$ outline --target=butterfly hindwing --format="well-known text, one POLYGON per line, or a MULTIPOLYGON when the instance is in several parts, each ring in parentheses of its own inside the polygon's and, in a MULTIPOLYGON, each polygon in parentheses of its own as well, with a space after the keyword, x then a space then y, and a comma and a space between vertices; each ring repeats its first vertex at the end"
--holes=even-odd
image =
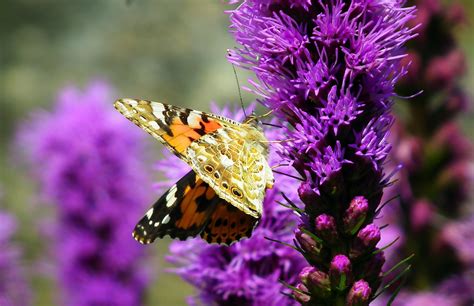
POLYGON ((162 238, 166 235, 183 240, 189 237, 195 237, 200 233, 202 238, 210 243, 225 244, 229 245, 244 238, 250 237, 253 229, 257 223, 258 219, 246 214, 220 198, 216 194, 212 188, 197 176, 195 172, 190 171, 158 199, 136 226, 132 236, 142 244, 149 244, 157 238, 162 238))
POLYGON ((186 150, 192 142, 198 139, 202 136, 213 132, 225 125, 241 125, 229 119, 189 109, 174 106, 162 103, 144 100, 129 99, 118 99, 114 105, 117 110, 134 123, 164 144, 176 155, 187 162, 187 154, 186 150))
POLYGON ((267 150, 266 140, 261 132, 251 126, 241 125, 247 128, 224 127, 212 133, 205 135, 191 144, 188 150, 188 159, 194 171, 215 190, 218 195, 245 213, 257 218, 261 217, 263 200, 266 188, 271 188, 273 184, 273 176, 270 168, 266 160, 267 150))
POLYGON ((216 195, 209 185, 196 176, 196 172, 190 171, 158 199, 136 226, 133 233, 133 237, 141 243, 146 244, 153 242, 157 238, 161 238, 168 234, 172 238, 177 238, 183 240, 189 237, 193 237, 199 234, 207 224, 211 215, 214 211, 217 203, 220 199, 216 195))

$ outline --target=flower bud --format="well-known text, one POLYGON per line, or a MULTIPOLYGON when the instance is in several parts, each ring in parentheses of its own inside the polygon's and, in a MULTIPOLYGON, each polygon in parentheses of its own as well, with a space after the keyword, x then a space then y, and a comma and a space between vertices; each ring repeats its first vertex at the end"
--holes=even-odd
POLYGON ((304 267, 299 274, 299 278, 302 283, 307 283, 308 277, 309 275, 317 270, 316 268, 311 266, 306 266, 308 267, 304 267))
POLYGON ((307 182, 303 182, 299 187, 298 190, 298 194, 300 198, 305 204, 309 204, 313 203, 318 196, 311 186, 311 184, 307 182))
POLYGON ((298 227, 295 231, 295 237, 300 246, 305 253, 305 257, 306 256, 314 262, 320 262, 322 258, 320 256, 322 248, 322 244, 321 243, 314 240, 311 236, 304 232, 299 228, 298 227))
POLYGON ((372 251, 380 240, 381 236, 380 235, 380 229, 374 224, 370 224, 362 228, 357 235, 350 253, 351 258, 355 258, 361 255, 372 251))
POLYGON ((338 234, 337 232, 335 219, 331 216, 326 214, 322 214, 317 217, 316 216, 315 222, 316 234, 321 238, 324 240, 329 243, 333 243, 337 241, 338 239, 338 234))
POLYGON ((418 200, 413 204, 411 216, 411 220, 412 227, 415 231, 419 231, 424 229, 430 225, 432 218, 433 214, 433 210, 432 206, 430 202, 426 200, 418 200))
POLYGON ((361 229, 357 235, 357 239, 361 241, 365 247, 370 248, 374 248, 380 240, 380 231, 379 227, 374 224, 370 224, 361 229))
POLYGON ((329 297, 331 293, 330 280, 328 274, 313 267, 306 267, 300 272, 299 276, 302 282, 308 289, 311 294, 319 299, 323 299, 329 297))
POLYGON ((347 287, 347 284, 352 282, 352 266, 350 261, 348 257, 344 255, 336 255, 331 261, 329 274, 332 287, 342 291, 347 287))
POLYGON ((293 293, 294 298, 300 303, 302 304, 307 303, 310 301, 310 296, 303 292, 308 292, 308 289, 302 284, 300 283, 296 285, 296 289, 298 289, 299 290, 294 290, 293 293))
POLYGON ((302 229, 297 228, 295 231, 295 236, 302 249, 307 252, 311 252, 318 248, 318 244, 317 243, 312 237, 301 230, 302 229))
POLYGON ((351 306, 364 306, 369 305, 370 298, 372 291, 369 285, 366 281, 362 280, 358 280, 360 281, 355 282, 351 288, 347 297, 347 301, 346 305, 351 306))
POLYGON ((355 234, 358 230, 365 220, 367 213, 369 207, 368 202, 364 197, 360 196, 356 196, 351 202, 348 209, 345 212, 343 219, 344 229, 345 233, 350 234, 355 234))

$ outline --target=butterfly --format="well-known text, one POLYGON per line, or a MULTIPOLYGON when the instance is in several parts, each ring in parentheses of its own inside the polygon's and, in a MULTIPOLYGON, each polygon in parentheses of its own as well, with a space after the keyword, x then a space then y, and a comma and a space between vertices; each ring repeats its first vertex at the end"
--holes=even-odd
POLYGON ((192 170, 183 177, 160 197, 137 224, 133 232, 133 237, 142 244, 147 244, 166 235, 182 240, 199 235, 208 242, 229 245, 243 238, 250 237, 262 214, 262 205, 266 190, 273 187, 274 180, 272 171, 267 161, 268 153, 268 142, 259 126, 255 116, 249 117, 242 123, 217 115, 151 101, 131 99, 118 99, 113 106, 124 116, 165 145, 171 152, 191 166, 192 170))

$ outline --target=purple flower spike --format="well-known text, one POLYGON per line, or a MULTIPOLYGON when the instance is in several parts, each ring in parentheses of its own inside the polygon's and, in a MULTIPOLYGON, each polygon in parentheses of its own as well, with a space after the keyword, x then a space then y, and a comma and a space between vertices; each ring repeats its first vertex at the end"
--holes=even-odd
POLYGON ((363 280, 360 280, 355 282, 349 292, 347 300, 347 306, 364 306, 369 305, 370 297, 372 293, 372 289, 371 288, 367 282, 363 280))
POLYGON ((31 305, 31 293, 26 281, 23 268, 21 264, 21 257, 22 253, 19 248, 12 244, 12 237, 15 232, 17 227, 14 218, 10 215, 0 210, 0 305, 13 306, 24 306, 31 305))
POLYGON ((64 305, 78 306, 87 305, 142 305, 149 277, 144 269, 149 270, 143 248, 131 238, 131 230, 140 216, 147 202, 145 190, 141 187, 147 183, 144 167, 141 134, 120 117, 112 107, 113 98, 109 86, 100 82, 94 82, 83 92, 73 87, 64 88, 59 94, 57 105, 51 113, 42 113, 26 127, 20 136, 28 150, 33 170, 38 175, 44 194, 55 204, 58 217, 52 234, 53 247, 51 252, 56 259, 58 283, 61 287, 64 305))
MULTIPOLYGON (((422 94, 408 100, 404 99, 398 100, 403 113, 396 121, 390 137, 394 149, 390 158, 393 167, 403 166, 394 179, 396 183, 385 196, 384 201, 396 197, 395 201, 384 207, 380 214, 380 225, 391 224, 381 233, 386 236, 387 231, 398 231, 394 237, 400 236, 394 248, 389 248, 386 254, 388 267, 414 254, 410 264, 415 268, 406 279, 394 306, 421 305, 474 305, 474 293, 464 289, 465 294, 456 294, 454 289, 464 286, 454 286, 446 292, 441 292, 439 285, 453 278, 473 278, 472 270, 474 266, 474 222, 468 220, 472 210, 472 188, 473 184, 472 157, 473 148, 472 140, 465 136, 457 121, 473 105, 462 79, 466 71, 466 60, 463 49, 458 43, 459 33, 466 20, 463 15, 467 10, 455 1, 431 0, 413 0, 418 10, 413 24, 421 24, 417 30, 419 34, 408 47, 409 57, 403 60, 412 63, 408 68, 407 77, 402 79, 396 91, 403 97, 424 90, 422 94)), ((381 247, 391 242, 385 240, 381 247)), ((391 295, 395 288, 386 293, 391 295)))
POLYGON ((352 266, 350 261, 348 257, 344 255, 336 255, 331 261, 329 273, 332 287, 338 290, 344 290, 347 286, 347 284, 353 282, 352 275, 352 266))
MULTIPOLYGON (((299 228, 295 233, 297 243, 308 262, 317 269, 320 279, 329 274, 333 255, 338 254, 347 258, 357 257, 358 261, 352 263, 352 269, 360 272, 357 277, 364 280, 367 275, 360 267, 369 263, 370 256, 359 256, 374 251, 381 232, 372 223, 381 202, 383 191, 389 180, 383 167, 391 147, 388 141, 388 133, 393 121, 390 111, 393 101, 395 83, 406 73, 401 61, 404 56, 403 44, 415 35, 407 24, 414 16, 414 8, 403 8, 400 0, 371 1, 367 0, 345 1, 341 0, 307 1, 298 6, 291 1, 270 0, 266 1, 248 0, 241 3, 231 14, 231 30, 240 46, 229 53, 229 61, 254 72, 258 80, 249 80, 263 105, 269 107, 285 127, 280 133, 282 144, 281 156, 295 169, 303 181, 297 189, 303 211, 299 228)), ((310 301, 324 305, 337 305, 346 300, 349 290, 333 290, 329 296, 325 290, 312 290, 308 282, 310 301)), ((370 302, 377 288, 368 287, 365 304, 370 302)), ((348 280, 346 287, 352 287, 352 280, 348 280)), ((370 272, 377 274, 380 281, 381 273, 370 272)))
POLYGON ((346 211, 343 218, 344 226, 344 232, 352 235, 356 233, 365 220, 367 213, 369 208, 367 200, 362 196, 358 196, 353 199, 349 205, 349 207, 346 211))
POLYGON ((337 231, 334 217, 330 216, 326 214, 322 214, 317 217, 315 221, 316 233, 317 235, 328 243, 333 243, 338 239, 338 235, 337 231))

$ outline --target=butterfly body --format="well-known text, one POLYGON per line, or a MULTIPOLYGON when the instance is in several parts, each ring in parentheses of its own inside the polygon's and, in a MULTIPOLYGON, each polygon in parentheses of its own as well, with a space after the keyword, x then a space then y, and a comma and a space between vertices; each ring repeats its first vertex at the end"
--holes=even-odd
POLYGON ((185 239, 199 234, 208 242, 229 244, 249 236, 262 214, 262 204, 266 189, 273 187, 273 175, 267 161, 268 151, 268 143, 262 131, 252 119, 240 123, 224 117, 151 101, 128 99, 120 99, 115 102, 115 107, 126 117, 168 147, 172 152, 191 166, 192 170, 167 191, 153 206, 136 226, 133 236, 141 243, 150 243, 156 238, 168 235, 174 238, 185 239))

